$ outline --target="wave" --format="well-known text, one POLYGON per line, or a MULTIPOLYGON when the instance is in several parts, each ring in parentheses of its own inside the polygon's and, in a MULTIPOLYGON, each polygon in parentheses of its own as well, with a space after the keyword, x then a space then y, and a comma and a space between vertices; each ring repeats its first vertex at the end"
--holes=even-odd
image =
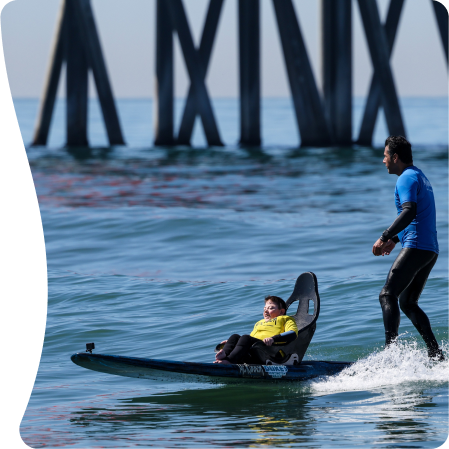
POLYGON ((446 360, 440 363, 429 359, 426 350, 418 347, 417 341, 399 341, 385 350, 379 350, 357 361, 350 367, 335 376, 322 378, 310 382, 309 387, 313 393, 324 394, 330 394, 335 392, 371 390, 384 387, 416 382, 437 384, 446 383, 449 377, 448 344, 444 341, 442 348, 446 360))

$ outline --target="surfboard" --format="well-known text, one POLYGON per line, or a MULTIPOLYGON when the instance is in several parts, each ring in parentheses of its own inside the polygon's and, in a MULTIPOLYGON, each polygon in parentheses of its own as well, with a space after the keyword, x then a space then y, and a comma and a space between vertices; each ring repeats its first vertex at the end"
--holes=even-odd
POLYGON ((240 382, 245 380, 276 381, 300 381, 327 375, 333 375, 350 366, 352 362, 322 361, 303 361, 304 355, 314 334, 320 310, 320 300, 317 280, 315 274, 311 272, 303 273, 297 278, 293 292, 286 302, 287 310, 293 303, 298 302, 296 314, 290 316, 295 319, 298 329, 297 339, 289 344, 269 347, 260 342, 255 343, 251 349, 257 355, 256 360, 265 361, 266 365, 254 364, 236 364, 230 365, 207 363, 171 361, 91 353, 95 347, 94 343, 87 343, 85 352, 72 355, 71 360, 76 364, 84 368, 104 373, 129 377, 160 380, 177 380, 193 382, 197 381, 202 382, 208 381, 223 382, 240 382), (285 360, 280 364, 273 363, 276 355, 281 348, 285 355, 285 360), (291 360, 295 360, 296 364, 290 364, 291 360))
POLYGON ((72 354, 71 360, 76 364, 84 368, 104 373, 128 377, 165 381, 208 382, 239 382, 247 380, 272 381, 303 381, 317 377, 333 375, 350 366, 353 362, 325 361, 302 361, 300 365, 228 365, 209 363, 172 361, 102 354, 83 353, 72 354))

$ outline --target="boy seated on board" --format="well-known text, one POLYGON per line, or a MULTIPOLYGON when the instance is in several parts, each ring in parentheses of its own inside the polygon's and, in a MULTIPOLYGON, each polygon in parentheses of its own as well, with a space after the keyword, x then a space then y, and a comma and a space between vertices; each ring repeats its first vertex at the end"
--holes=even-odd
POLYGON ((231 364, 254 363, 254 359, 251 359, 249 352, 254 343, 261 341, 267 346, 288 344, 297 338, 298 330, 294 318, 286 315, 286 304, 282 299, 276 296, 266 296, 263 314, 263 319, 256 323, 253 330, 250 335, 243 335, 233 334, 229 339, 222 342, 224 346, 216 355, 216 359, 214 363, 231 364))

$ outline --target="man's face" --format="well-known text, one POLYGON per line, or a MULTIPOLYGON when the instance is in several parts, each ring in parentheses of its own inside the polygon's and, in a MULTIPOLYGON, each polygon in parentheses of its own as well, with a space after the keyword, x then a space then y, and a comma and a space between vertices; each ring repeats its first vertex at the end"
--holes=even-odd
POLYGON ((264 308, 264 312, 263 314, 265 321, 268 321, 277 317, 285 314, 285 309, 279 309, 279 307, 275 303, 270 300, 268 300, 265 304, 264 308))
POLYGON ((391 157, 388 150, 389 146, 386 146, 384 152, 384 157, 383 162, 388 170, 389 174, 394 174, 398 171, 397 160, 398 159, 396 154, 391 157))

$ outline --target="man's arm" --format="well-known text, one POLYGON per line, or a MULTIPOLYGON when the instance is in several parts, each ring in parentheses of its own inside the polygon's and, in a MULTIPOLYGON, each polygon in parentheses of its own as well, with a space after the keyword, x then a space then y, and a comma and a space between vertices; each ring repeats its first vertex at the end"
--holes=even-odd
POLYGON ((405 229, 413 220, 416 216, 417 212, 417 204, 414 202, 407 202, 402 204, 402 212, 397 217, 391 226, 383 232, 381 236, 373 246, 373 254, 376 256, 383 255, 386 248, 388 255, 395 246, 391 246, 390 240, 396 244, 399 240, 397 234, 405 229))
POLYGON ((397 217, 393 223, 389 228, 385 230, 380 238, 384 243, 391 239, 402 231, 415 219, 417 212, 417 203, 413 202, 407 202, 402 204, 402 211, 397 217))

